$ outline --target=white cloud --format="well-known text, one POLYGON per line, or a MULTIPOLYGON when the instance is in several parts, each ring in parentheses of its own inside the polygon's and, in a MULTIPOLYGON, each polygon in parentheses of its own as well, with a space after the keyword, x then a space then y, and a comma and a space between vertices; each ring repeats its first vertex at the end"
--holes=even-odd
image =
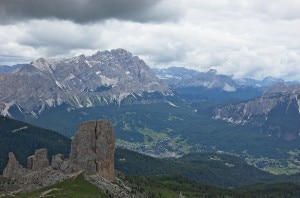
POLYGON ((168 8, 172 9, 171 13, 179 11, 180 20, 143 23, 113 19, 91 24, 80 24, 64 20, 31 20, 26 23, 20 23, 12 25, 0 26, 0 64, 9 61, 35 59, 42 57, 55 58, 72 56, 84 53, 89 54, 102 50, 117 48, 124 48, 141 57, 152 67, 183 66, 205 71, 213 67, 223 74, 234 74, 236 78, 245 76, 259 78, 271 75, 277 77, 296 80, 300 79, 300 13, 296 11, 300 9, 300 3, 295 0, 276 1, 258 0, 213 0, 209 1, 195 0, 178 0, 170 1, 166 0, 159 3, 160 9, 154 6, 152 14, 162 16, 167 13, 168 8))

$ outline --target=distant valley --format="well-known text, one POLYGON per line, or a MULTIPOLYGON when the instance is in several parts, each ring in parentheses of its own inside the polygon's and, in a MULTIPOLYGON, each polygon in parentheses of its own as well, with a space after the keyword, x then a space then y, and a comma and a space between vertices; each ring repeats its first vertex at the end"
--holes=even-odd
MULTIPOLYGON (((115 162, 116 170, 121 171, 116 173, 117 180, 108 186, 114 185, 115 190, 108 188, 111 191, 104 190, 98 186, 108 185, 109 184, 99 179, 97 184, 90 179, 95 177, 80 172, 62 181, 44 187, 40 186, 41 178, 30 182, 31 188, 36 189, 32 191, 19 191, 11 192, 13 187, 17 187, 22 184, 22 178, 20 181, 12 178, 0 177, 0 193, 5 196, 24 197, 50 196, 63 197, 84 196, 99 197, 109 197, 109 193, 113 192, 117 193, 124 184, 128 187, 122 189, 133 195, 138 197, 167 196, 177 196, 181 194, 193 197, 210 196, 245 197, 250 197, 254 194, 264 197, 271 195, 277 197, 287 193, 293 196, 299 193, 299 174, 288 176, 282 175, 278 176, 262 171, 255 167, 248 165, 244 160, 232 155, 208 152, 196 153, 191 153, 179 158, 159 159, 144 155, 131 151, 123 149, 117 149, 115 155, 115 162), (117 188, 116 182, 121 186, 117 188)), ((57 155, 57 153, 66 152, 70 149, 70 141, 57 133, 14 120, 7 118, 1 117, 1 140, 19 141, 23 139, 24 144, 6 144, 9 142, 4 142, 0 145, 1 151, 1 164, 6 164, 8 160, 4 156, 8 154, 8 150, 15 153, 24 165, 24 154, 32 152, 33 147, 27 147, 30 145, 38 145, 37 149, 46 146, 51 150, 56 148, 50 153, 56 157, 52 159, 51 166, 37 169, 28 170, 27 178, 33 178, 42 173, 48 174, 52 172, 55 173, 59 170, 51 168, 56 166, 61 155, 57 155), (47 138, 48 142, 45 145, 44 139, 37 138, 38 133, 42 133, 41 138, 47 138), (9 149, 5 151, 6 145, 12 145, 9 149)), ((46 149, 39 149, 34 156, 30 156, 28 159, 35 158, 39 160, 43 160, 38 152, 46 151, 46 149)), ((58 175, 49 175, 49 178, 59 179, 58 175)), ((14 167, 14 161, 10 161, 10 166, 14 167)), ((12 169, 10 173, 17 170, 12 169)), ((36 166, 40 164, 36 161, 36 166)), ((27 163, 27 167, 31 165, 27 163)))
POLYGON ((39 59, 30 63, 11 67, 0 66, 0 104, 1 114, 39 126, 57 131, 69 137, 73 136, 79 123, 88 120, 104 118, 112 121, 116 130, 117 146, 160 158, 171 157, 178 157, 193 152, 201 152, 205 151, 223 153, 228 153, 240 156, 249 163, 261 169, 276 173, 296 173, 299 169, 300 140, 299 135, 299 95, 297 82, 287 82, 283 80, 270 77, 260 80, 247 78, 243 79, 235 79, 231 76, 218 74, 216 70, 211 70, 204 72, 178 67, 172 67, 164 69, 152 69, 141 59, 122 49, 99 52, 90 56, 81 55, 77 57, 55 60, 39 59))

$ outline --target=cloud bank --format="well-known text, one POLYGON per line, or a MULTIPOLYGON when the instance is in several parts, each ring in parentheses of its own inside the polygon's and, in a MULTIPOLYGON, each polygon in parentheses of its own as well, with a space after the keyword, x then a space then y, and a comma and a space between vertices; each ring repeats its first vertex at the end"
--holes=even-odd
POLYGON ((69 20, 79 24, 94 23, 103 20, 110 19, 127 20, 141 22, 171 20, 176 19, 179 12, 175 13, 169 12, 168 14, 160 10, 160 4, 161 0, 0 0, 0 23, 4 24, 15 23, 22 21, 37 19, 46 19, 69 20))
POLYGON ((203 71, 207 71, 211 68, 217 69, 220 74, 234 74, 235 78, 245 77, 262 78, 266 76, 272 76, 292 80, 300 80, 300 20, 300 2, 296 0, 275 1, 259 0, 238 0, 234 1, 220 0, 203 1, 199 0, 169 0, 151 1, 129 0, 107 0, 103 1, 85 0, 78 1, 62 0, 43 1, 39 0, 2 0, 0 6, 0 64, 5 64, 36 59, 40 57, 53 58, 60 58, 78 55, 83 53, 91 54, 99 50, 118 48, 124 48, 141 57, 152 67, 183 66, 203 71))

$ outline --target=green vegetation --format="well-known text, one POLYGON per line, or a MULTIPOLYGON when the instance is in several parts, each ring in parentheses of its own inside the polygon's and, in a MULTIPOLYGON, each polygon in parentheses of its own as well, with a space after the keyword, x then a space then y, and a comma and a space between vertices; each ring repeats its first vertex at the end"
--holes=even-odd
POLYGON ((126 177, 127 181, 131 183, 134 190, 145 193, 148 197, 153 198, 158 198, 162 197, 167 198, 171 198, 178 197, 180 194, 187 197, 193 197, 197 198, 202 197, 232 197, 233 193, 232 190, 224 189, 197 183, 186 179, 180 176, 175 176, 153 177, 130 176, 126 177))
POLYGON ((269 181, 275 178, 275 176, 251 166, 241 159, 231 155, 211 153, 192 153, 177 159, 160 159, 147 156, 123 149, 116 149, 115 162, 116 169, 130 176, 175 176, 175 175, 184 177, 194 181, 211 185, 225 187, 235 187, 248 184, 252 184, 258 182, 269 181))
POLYGON ((300 196, 300 185, 293 183, 262 184, 262 183, 249 186, 245 186, 240 188, 233 188, 229 189, 216 187, 198 183, 188 180, 182 177, 178 176, 150 177, 130 176, 125 178, 132 184, 134 190, 145 193, 148 197, 155 198, 162 198, 160 197, 169 198, 178 197, 180 194, 187 197, 191 198, 208 197, 245 198, 253 198, 251 197, 260 198, 270 197, 283 198, 292 198, 300 196))
MULTIPOLYGON (((279 138, 268 137, 250 127, 228 125, 223 122, 213 121, 204 113, 196 113, 188 109, 171 107, 164 104, 152 104, 144 107, 143 112, 141 106, 121 108, 111 109, 103 107, 104 111, 99 113, 99 107, 90 109, 74 110, 79 117, 75 118, 73 114, 71 118, 60 116, 60 124, 71 119, 79 120, 89 119, 96 116, 96 111, 100 115, 114 115, 113 120, 117 136, 125 137, 117 140, 120 145, 130 143, 144 145, 146 136, 149 146, 164 146, 171 150, 176 148, 186 152, 197 149, 212 152, 190 153, 176 159, 160 159, 147 156, 123 149, 116 149, 115 160, 116 169, 126 174, 126 178, 136 191, 144 192, 151 197, 177 197, 180 192, 186 197, 253 197, 254 193, 256 197, 300 197, 299 191, 300 174, 288 175, 272 175, 247 164, 244 160, 236 156, 225 154, 221 151, 237 153, 246 158, 253 164, 262 169, 268 168, 275 173, 281 173, 286 167, 290 170, 298 170, 299 150, 298 140, 286 142, 279 138), (183 120, 175 119, 171 121, 163 118, 169 116, 170 112, 183 120), (160 139, 165 139, 165 144, 161 144, 160 139), (157 119, 150 120, 155 114, 157 119), (254 184, 264 182, 269 184, 254 184), (248 141, 242 141, 244 137, 248 141), (271 169, 277 167, 282 169, 271 169), (159 124, 154 123, 160 120, 159 124), (281 182, 276 184, 271 182, 281 182)), ((34 153, 35 149, 46 147, 49 151, 49 156, 58 153, 69 154, 70 140, 63 136, 52 131, 32 126, 28 124, 0 116, 0 156, 2 168, 6 164, 8 151, 13 151, 18 159, 24 164, 27 157, 34 153)), ((78 177, 28 194, 17 195, 21 197, 38 197, 43 193, 50 197, 106 197, 96 187, 84 180, 82 175, 78 177)), ((0 177, 0 184, 8 180, 0 177)))
POLYGON ((137 104, 128 105, 128 104, 100 106, 70 110, 68 112, 68 106, 64 105, 54 108, 48 109, 37 118, 33 119, 26 117, 21 118, 31 123, 58 131, 70 137, 75 133, 79 124, 84 121, 96 119, 107 119, 113 122, 115 131, 116 137, 124 141, 120 146, 145 152, 144 143, 146 141, 148 145, 147 150, 156 150, 162 154, 161 150, 166 150, 180 154, 184 154, 188 152, 203 151, 210 151, 215 152, 219 150, 230 153, 234 153, 243 156, 242 151, 247 150, 249 155, 255 158, 266 157, 273 159, 280 159, 285 160, 290 157, 289 150, 300 150, 300 139, 289 140, 288 142, 275 136, 269 136, 253 126, 247 125, 242 126, 238 125, 232 125, 222 121, 211 119, 210 101, 196 101, 189 105, 180 101, 172 101, 180 107, 173 107, 167 103, 137 104), (176 142, 175 148, 173 140, 180 137, 181 141, 176 142), (126 147, 130 142, 130 146, 126 147))
POLYGON ((284 158, 280 159, 274 159, 266 157, 257 157, 248 155, 245 151, 242 155, 246 160, 249 164, 253 165, 261 169, 277 175, 280 174, 285 174, 289 175, 291 174, 300 173, 300 168, 299 155, 298 150, 293 150, 295 151, 288 151, 288 159, 284 158))
POLYGON ((90 198, 103 198, 108 197, 106 194, 101 191, 95 186, 89 182, 85 180, 83 175, 81 174, 76 177, 70 179, 50 186, 44 188, 28 193, 17 194, 15 197, 18 198, 25 198, 46 197, 51 197, 56 198, 54 197, 61 198, 59 197, 70 198, 83 198, 81 197, 90 198))
POLYGON ((270 197, 283 198, 291 198, 300 197, 300 185, 298 184, 293 183, 290 182, 288 183, 265 184, 257 184, 236 189, 237 194, 238 192, 239 197, 243 197, 247 198, 254 197, 254 196, 258 198, 270 197))
POLYGON ((203 151, 212 152, 220 151, 239 155, 253 165, 263 170, 271 171, 281 169, 280 173, 296 173, 298 169, 297 161, 300 155, 299 153, 291 153, 290 151, 300 150, 300 139, 292 139, 288 141, 275 135, 271 136, 257 128, 250 125, 234 125, 221 121, 212 119, 211 108, 220 103, 213 100, 195 98, 195 100, 189 99, 192 103, 189 104, 173 98, 169 100, 180 107, 174 107, 166 103, 140 104, 128 104, 100 106, 70 110, 68 106, 64 105, 54 108, 48 109, 37 118, 23 117, 17 119, 22 119, 39 126, 50 128, 70 137, 76 132, 77 128, 80 123, 88 120, 103 119, 107 119, 113 122, 118 147, 119 146, 140 152, 163 157, 169 157, 168 153, 174 153, 178 156, 193 152, 203 151), (266 158, 274 160, 280 163, 280 165, 273 163, 261 163, 258 166, 255 159, 266 158), (283 162, 288 161, 296 166, 290 166, 283 162), (242 151, 247 151, 246 155, 242 151))
POLYGON ((0 175, 7 163, 8 157, 8 152, 13 152, 22 165, 26 167, 27 157, 34 154, 35 150, 41 148, 48 148, 48 155, 51 156, 58 153, 61 153, 68 157, 71 142, 70 139, 56 132, 49 130, 33 126, 29 124, 1 116, 0 117, 0 175))
POLYGON ((157 143, 161 140, 166 138, 167 136, 167 134, 166 133, 153 131, 152 129, 148 128, 139 128, 141 129, 136 130, 140 133, 144 135, 144 145, 149 146, 151 146, 157 143))

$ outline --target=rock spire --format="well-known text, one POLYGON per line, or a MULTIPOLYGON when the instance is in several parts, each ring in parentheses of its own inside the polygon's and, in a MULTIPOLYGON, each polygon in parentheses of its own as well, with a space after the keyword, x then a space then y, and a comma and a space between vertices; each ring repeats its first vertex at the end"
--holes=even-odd
POLYGON ((110 180, 114 180, 114 156, 115 144, 113 128, 111 123, 104 120, 98 121, 92 121, 86 122, 81 124, 72 142, 70 156, 70 162, 75 165, 75 169, 83 170, 86 174, 94 175, 92 174, 98 174, 103 177, 110 180))

